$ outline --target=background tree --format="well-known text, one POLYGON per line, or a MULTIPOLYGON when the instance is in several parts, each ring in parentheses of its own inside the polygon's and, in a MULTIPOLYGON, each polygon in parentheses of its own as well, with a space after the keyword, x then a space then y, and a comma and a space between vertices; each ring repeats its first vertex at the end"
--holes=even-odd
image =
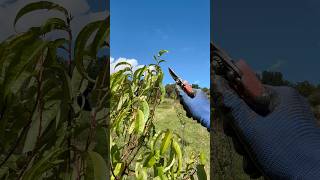
POLYGON ((175 85, 176 86, 175 84, 167 84, 166 86, 165 84, 166 97, 169 98, 175 99, 176 97, 175 85))
POLYGON ((265 84, 271 85, 274 86, 286 86, 290 84, 289 82, 283 79, 283 76, 281 72, 275 72, 267 71, 263 71, 260 78, 262 83, 265 84))
POLYGON ((308 81, 302 81, 304 82, 299 82, 294 84, 294 88, 298 90, 300 94, 306 97, 310 96, 311 94, 315 93, 316 89, 317 90, 316 86, 312 84, 308 81))

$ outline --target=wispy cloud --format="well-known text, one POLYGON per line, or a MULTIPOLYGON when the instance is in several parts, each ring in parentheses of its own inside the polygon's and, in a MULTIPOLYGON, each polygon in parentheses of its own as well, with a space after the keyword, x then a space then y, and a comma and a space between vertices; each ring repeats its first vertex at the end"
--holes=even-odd
POLYGON ((278 60, 276 63, 272 64, 269 68, 266 69, 269 71, 278 71, 286 62, 287 61, 280 59, 282 60, 278 60))
POLYGON ((155 33, 159 36, 161 36, 159 37, 163 40, 165 40, 169 39, 169 37, 167 33, 166 33, 161 29, 155 29, 155 33))

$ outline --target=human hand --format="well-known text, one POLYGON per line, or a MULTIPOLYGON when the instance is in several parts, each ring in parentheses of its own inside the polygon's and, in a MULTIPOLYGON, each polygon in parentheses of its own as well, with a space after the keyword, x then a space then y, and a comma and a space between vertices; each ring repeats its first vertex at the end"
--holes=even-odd
POLYGON ((274 92, 275 96, 272 100, 273 107, 273 111, 266 116, 260 116, 247 105, 244 100, 239 97, 228 85, 224 79, 218 78, 215 82, 214 90, 218 92, 221 97, 223 107, 225 113, 230 113, 233 117, 227 122, 226 134, 233 136, 235 146, 241 145, 244 147, 238 148, 238 152, 243 155, 246 161, 244 169, 247 169, 247 173, 253 177, 259 177, 258 171, 268 178, 275 179, 319 179, 320 175, 320 130, 317 125, 316 120, 307 101, 295 90, 289 87, 282 87, 264 86, 268 89, 274 92))
POLYGON ((197 120, 197 122, 201 123, 202 126, 206 127, 209 132, 210 126, 210 103, 208 97, 205 92, 199 89, 194 89, 195 94, 195 98, 190 98, 180 87, 176 87, 177 93, 179 97, 180 101, 180 102, 185 110, 188 117, 197 120))

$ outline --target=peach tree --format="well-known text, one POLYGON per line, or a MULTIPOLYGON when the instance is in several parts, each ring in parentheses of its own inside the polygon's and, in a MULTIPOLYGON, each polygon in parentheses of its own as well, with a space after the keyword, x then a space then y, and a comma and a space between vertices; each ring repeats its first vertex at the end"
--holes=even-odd
POLYGON ((111 91, 110 122, 111 144, 110 142, 111 175, 111 179, 129 179, 133 178, 143 180, 152 178, 161 180, 166 179, 192 179, 198 175, 202 179, 206 179, 206 175, 204 169, 204 157, 193 156, 184 162, 182 151, 180 145, 180 136, 171 130, 157 131, 154 123, 156 110, 160 103, 164 100, 165 94, 165 89, 163 83, 163 72, 160 65, 165 61, 161 58, 167 51, 162 49, 154 58, 155 63, 138 67, 133 67, 127 62, 118 62, 114 68, 119 70, 111 75, 110 86, 111 91))

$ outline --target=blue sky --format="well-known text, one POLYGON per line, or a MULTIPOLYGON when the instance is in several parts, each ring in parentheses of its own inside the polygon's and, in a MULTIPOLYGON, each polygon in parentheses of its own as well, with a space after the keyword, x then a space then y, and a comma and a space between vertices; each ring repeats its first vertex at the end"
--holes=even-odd
POLYGON ((169 50, 169 53, 163 57, 167 62, 163 64, 163 69, 165 73, 164 83, 174 83, 168 72, 167 67, 171 67, 184 79, 192 83, 197 83, 202 87, 209 87, 210 81, 209 43, 210 35, 210 11, 209 0, 178 0, 174 1, 170 0, 113 0, 110 2, 111 22, 111 34, 110 38, 111 52, 111 56, 116 59, 120 57, 137 59, 139 64, 148 64, 154 62, 152 58, 159 50, 164 49, 169 50))
POLYGON ((303 1, 299 0, 282 1, 276 0, 261 1, 251 0, 242 1, 236 0, 214 0, 212 24, 213 31, 211 31, 213 40, 228 52, 235 59, 241 58, 246 60, 256 71, 269 70, 282 71, 286 79, 297 82, 298 81, 308 80, 314 83, 320 84, 320 0, 307 0, 303 1))

